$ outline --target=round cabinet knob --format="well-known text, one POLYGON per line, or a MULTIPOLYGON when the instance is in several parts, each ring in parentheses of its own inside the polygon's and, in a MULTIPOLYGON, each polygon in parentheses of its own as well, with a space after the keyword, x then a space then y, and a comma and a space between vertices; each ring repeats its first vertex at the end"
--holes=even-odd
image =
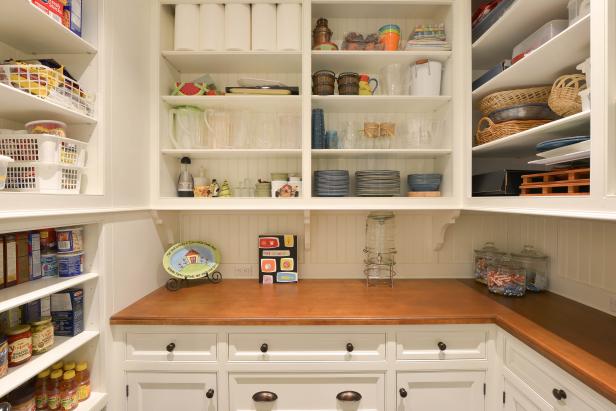
POLYGON ((277 400, 278 398, 277 394, 267 391, 256 392, 252 397, 253 401, 258 402, 273 402, 277 400))
POLYGON ((554 388, 552 392, 553 396, 559 401, 567 398, 567 395, 565 391, 561 389, 554 388))
POLYGON ((346 349, 349 353, 353 352, 354 348, 353 344, 351 343, 347 343, 346 345, 346 349))
POLYGON ((443 342, 438 342, 438 344, 437 345, 440 351, 445 351, 447 348, 446 344, 443 342))
POLYGON ((338 393, 336 397, 338 401, 351 402, 357 402, 361 400, 363 396, 359 393, 354 391, 344 391, 339 393, 338 393))
POLYGON ((267 343, 263 343, 260 348, 260 350, 262 353, 266 353, 267 352, 269 348, 267 343))
POLYGON ((169 343, 166 347, 166 350, 170 353, 174 351, 176 347, 175 343, 171 342, 173 343, 169 343))
POLYGON ((400 396, 400 397, 405 398, 406 398, 408 394, 406 390, 404 388, 400 388, 399 392, 400 396))
POLYGON ((210 399, 213 398, 215 391, 213 389, 209 389, 206 393, 206 398, 210 399))

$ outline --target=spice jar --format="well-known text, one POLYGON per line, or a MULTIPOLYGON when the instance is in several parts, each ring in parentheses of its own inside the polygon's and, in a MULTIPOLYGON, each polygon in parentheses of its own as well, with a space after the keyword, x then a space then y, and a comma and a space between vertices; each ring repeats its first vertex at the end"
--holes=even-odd
POLYGON ((30 383, 26 383, 12 392, 8 396, 8 400, 11 405, 11 411, 36 411, 35 396, 35 389, 34 385, 30 383))
POLYGON ((474 250, 474 273, 476 281, 487 284, 488 268, 492 267, 496 269, 500 261, 505 254, 496 248, 494 242, 486 242, 482 248, 478 250, 474 250))
POLYGON ((53 325, 51 321, 51 317, 44 317, 39 321, 31 323, 32 329, 32 346, 33 354, 36 355, 41 354, 49 350, 53 346, 54 342, 54 329, 53 325))
POLYGON ((6 336, 0 333, 0 378, 8 374, 8 340, 6 336))
POLYGON ((49 377, 52 371, 48 369, 38 374, 35 384, 35 401, 37 410, 47 410, 47 397, 48 393, 49 377))
POLYGON ((512 255, 514 259, 522 265, 526 271, 526 289, 534 292, 538 292, 546 289, 548 284, 548 257, 536 250, 533 246, 525 245, 520 253, 513 253, 512 255))
POLYGON ((8 367, 14 367, 20 365, 28 361, 32 355, 32 334, 30 325, 20 325, 7 330, 8 342, 8 367))
POLYGON ((316 25, 313 31, 313 49, 323 44, 330 43, 333 32, 329 29, 328 24, 328 20, 325 18, 319 18, 316 23, 316 25))
POLYGON ((50 411, 61 410, 61 396, 60 385, 62 378, 64 372, 60 369, 56 369, 51 372, 47 389, 47 406, 50 411))
POLYGON ((489 291, 498 294, 509 296, 522 296, 525 294, 526 286, 526 275, 525 270, 520 263, 514 260, 508 255, 502 258, 497 270, 489 269, 487 278, 489 291))
POLYGON ((76 378, 75 376, 76 383, 77 397, 79 402, 86 401, 89 397, 91 392, 90 379, 90 375, 87 362, 81 362, 76 365, 76 378))

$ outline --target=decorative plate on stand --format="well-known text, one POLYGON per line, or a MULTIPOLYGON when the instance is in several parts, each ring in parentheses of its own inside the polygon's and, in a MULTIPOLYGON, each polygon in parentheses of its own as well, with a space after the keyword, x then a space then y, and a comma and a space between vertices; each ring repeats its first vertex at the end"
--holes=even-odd
POLYGON ((222 275, 217 269, 220 263, 221 258, 219 250, 214 246, 206 242, 198 241, 184 241, 186 242, 177 243, 170 247, 163 256, 163 267, 172 278, 167 283, 167 288, 172 291, 175 291, 181 287, 183 283, 187 284, 189 280, 206 280, 216 283, 222 280, 222 275))

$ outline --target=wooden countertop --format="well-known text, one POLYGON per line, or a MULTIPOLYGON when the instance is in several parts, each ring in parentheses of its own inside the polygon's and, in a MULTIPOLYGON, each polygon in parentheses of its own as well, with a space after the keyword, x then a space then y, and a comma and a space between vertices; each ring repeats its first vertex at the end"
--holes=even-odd
POLYGON ((153 292, 111 317, 111 324, 170 325, 384 325, 411 324, 461 324, 494 323, 506 330, 615 403, 616 397, 616 318, 552 293, 530 294, 523 298, 508 298, 490 294, 487 289, 471 280, 397 280, 394 287, 367 287, 363 280, 304 280, 299 283, 264 286, 253 280, 226 280, 218 284, 206 284, 169 292, 163 287, 153 292))

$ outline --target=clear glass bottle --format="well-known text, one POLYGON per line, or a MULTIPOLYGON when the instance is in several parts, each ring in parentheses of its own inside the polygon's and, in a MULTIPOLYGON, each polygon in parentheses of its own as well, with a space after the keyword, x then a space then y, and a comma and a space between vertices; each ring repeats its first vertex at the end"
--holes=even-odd
POLYGON ((549 258, 530 245, 525 245, 521 251, 521 252, 512 254, 513 258, 525 268, 526 272, 526 287, 528 291, 539 292, 547 289, 548 283, 548 268, 549 258))
POLYGON ((395 218, 393 212, 371 212, 368 216, 366 223, 366 246, 365 250, 366 256, 366 263, 371 264, 393 264, 396 251, 395 244, 395 218))
POLYGON ((525 270, 520 263, 514 260, 508 254, 502 258, 497 270, 489 269, 487 278, 489 291, 498 294, 509 296, 524 296, 526 289, 526 274, 525 270))
POLYGON ((496 248, 494 242, 486 242, 482 248, 478 250, 474 250, 474 273, 476 281, 487 284, 487 279, 489 268, 491 267, 495 269, 498 265, 505 254, 505 253, 496 248))

